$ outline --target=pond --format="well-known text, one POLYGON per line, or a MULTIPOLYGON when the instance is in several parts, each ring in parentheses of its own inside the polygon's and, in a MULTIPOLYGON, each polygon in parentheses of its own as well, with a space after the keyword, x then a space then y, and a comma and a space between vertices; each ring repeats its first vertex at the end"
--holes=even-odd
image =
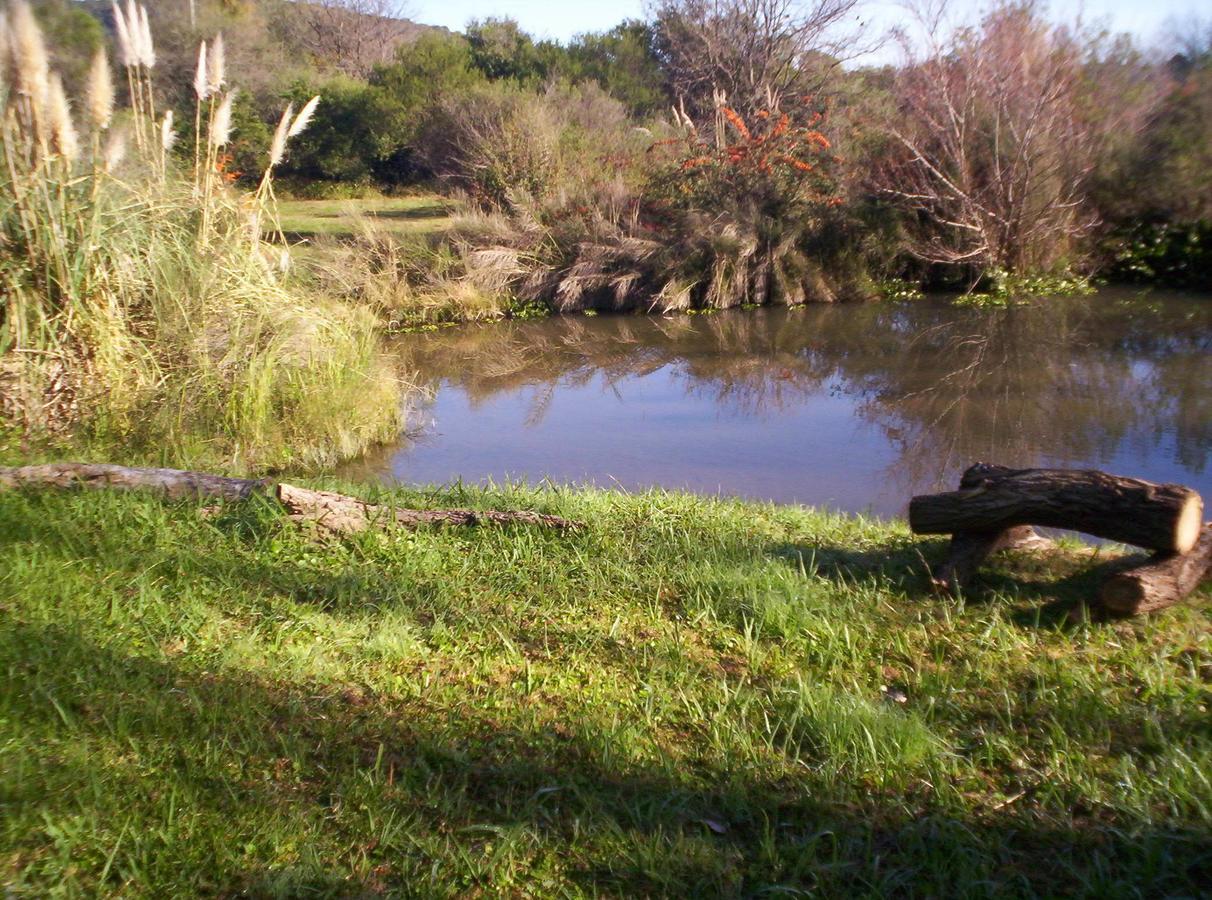
POLYGON ((393 346, 426 391, 399 442, 343 468, 344 477, 429 484, 510 479, 638 488, 658 486, 891 516, 903 514, 910 495, 957 485, 959 473, 977 459, 1017 466, 1095 467, 1152 480, 1185 483, 1212 497, 1212 297, 1106 289, 1091 297, 1046 299, 1004 309, 961 306, 944 299, 878 304, 774 308, 677 317, 577 316, 454 328, 400 338, 393 346))

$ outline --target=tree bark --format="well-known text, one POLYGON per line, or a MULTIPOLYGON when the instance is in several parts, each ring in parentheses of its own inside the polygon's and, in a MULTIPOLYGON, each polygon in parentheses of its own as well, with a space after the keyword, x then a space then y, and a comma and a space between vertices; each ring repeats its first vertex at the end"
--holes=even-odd
POLYGON ((1054 542, 1040 535, 1031 526, 1016 526, 1002 531, 986 532, 960 532, 952 536, 947 559, 931 576, 931 584, 937 592, 955 594, 970 581, 983 561, 992 554, 1005 550, 1042 550, 1054 548, 1054 542))
POLYGON ((959 491, 913 497, 909 507, 910 526, 915 533, 997 532, 1020 525, 1036 525, 1070 529, 1121 542, 1169 553, 1185 553, 1195 545, 1201 528, 1203 505, 1198 493, 1181 485, 1152 483, 1091 470, 1008 469, 980 464, 969 469, 959 491))
POLYGON ((1103 585, 1100 592, 1100 600, 1105 609, 1117 615, 1136 615, 1162 609, 1177 604, 1199 587, 1202 582, 1212 579, 1212 522, 1204 526, 1198 542, 1190 552, 1183 554, 1158 555, 1139 565, 1111 576, 1103 585))
POLYGON ((106 464, 58 463, 11 468, 0 466, 0 489, 31 486, 66 488, 106 488, 122 490, 154 490, 171 499, 213 499, 242 502, 258 492, 276 498, 295 521, 313 521, 332 533, 352 533, 374 526, 396 526, 412 528, 433 524, 466 526, 520 524, 565 529, 579 528, 579 523, 556 516, 527 511, 485 511, 465 509, 417 510, 378 505, 337 493, 311 490, 265 479, 242 479, 174 469, 126 467, 106 464))

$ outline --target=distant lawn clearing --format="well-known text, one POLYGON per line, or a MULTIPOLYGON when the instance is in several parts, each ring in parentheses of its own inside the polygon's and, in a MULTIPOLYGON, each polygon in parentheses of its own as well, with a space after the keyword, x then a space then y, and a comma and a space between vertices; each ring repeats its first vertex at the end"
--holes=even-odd
POLYGON ((447 201, 436 195, 422 195, 399 198, 385 198, 354 200, 310 200, 284 201, 279 204, 282 228, 289 238, 354 235, 357 230, 357 217, 361 215, 372 218, 377 227, 403 235, 417 235, 444 230, 449 224, 450 205, 447 201))
POLYGON ((1087 554, 1000 559, 967 604, 927 593, 922 560, 938 561, 944 542, 914 540, 903 525, 677 494, 509 490, 397 491, 400 504, 542 509, 586 522, 584 531, 435 529, 319 542, 259 501, 200 517, 198 505, 109 493, 0 492, 0 878, 10 896, 678 896, 1197 896, 1212 882, 1212 644, 1206 588, 1195 605, 1127 624, 1071 624, 1049 604, 1088 594, 1096 580, 1087 554))

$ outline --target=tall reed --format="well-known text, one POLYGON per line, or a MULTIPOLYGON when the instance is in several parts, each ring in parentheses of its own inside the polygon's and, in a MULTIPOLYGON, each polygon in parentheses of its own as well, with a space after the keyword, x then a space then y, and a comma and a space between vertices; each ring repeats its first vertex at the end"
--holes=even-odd
POLYGON ((234 89, 227 88, 222 42, 218 37, 201 53, 206 77, 197 93, 196 121, 207 120, 195 151, 192 176, 177 167, 172 152, 176 139, 173 110, 156 113, 154 84, 155 52, 146 8, 134 3, 114 8, 119 60, 126 73, 126 107, 118 111, 111 69, 103 52, 92 61, 83 102, 74 108, 49 64, 45 42, 27 0, 11 0, 0 21, 0 289, 0 414, 4 428, 55 442, 90 441, 179 462, 226 462, 240 469, 289 463, 322 464, 358 451, 399 428, 398 382, 378 357, 371 316, 313 295, 284 277, 283 248, 262 241, 260 219, 273 200, 272 167, 283 158, 288 141, 305 127, 318 98, 287 120, 270 151, 271 165, 255 193, 233 192, 218 170, 218 153, 230 139, 234 89))

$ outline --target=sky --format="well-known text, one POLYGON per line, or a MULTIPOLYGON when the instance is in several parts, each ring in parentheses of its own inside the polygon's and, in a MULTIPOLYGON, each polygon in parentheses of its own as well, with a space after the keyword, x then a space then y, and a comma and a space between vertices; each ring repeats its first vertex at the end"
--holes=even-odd
MULTIPOLYGON (((589 2, 574 0, 405 0, 411 19, 427 24, 445 26, 458 32, 472 18, 505 17, 516 19, 524 30, 539 38, 548 38, 565 41, 577 33, 607 30, 626 18, 642 18, 644 0, 610 0, 606 2, 589 2)), ((1107 24, 1113 31, 1127 31, 1139 36, 1147 43, 1155 40, 1169 19, 1180 19, 1205 11, 1207 0, 1087 0, 1083 3, 1058 1, 1050 5, 1051 9, 1066 17, 1084 8, 1086 20, 1107 24)), ((897 22, 904 14, 898 14, 897 4, 886 0, 867 3, 866 14, 881 31, 897 22)), ((975 10, 987 5, 978 0, 956 0, 958 10, 975 10)))

